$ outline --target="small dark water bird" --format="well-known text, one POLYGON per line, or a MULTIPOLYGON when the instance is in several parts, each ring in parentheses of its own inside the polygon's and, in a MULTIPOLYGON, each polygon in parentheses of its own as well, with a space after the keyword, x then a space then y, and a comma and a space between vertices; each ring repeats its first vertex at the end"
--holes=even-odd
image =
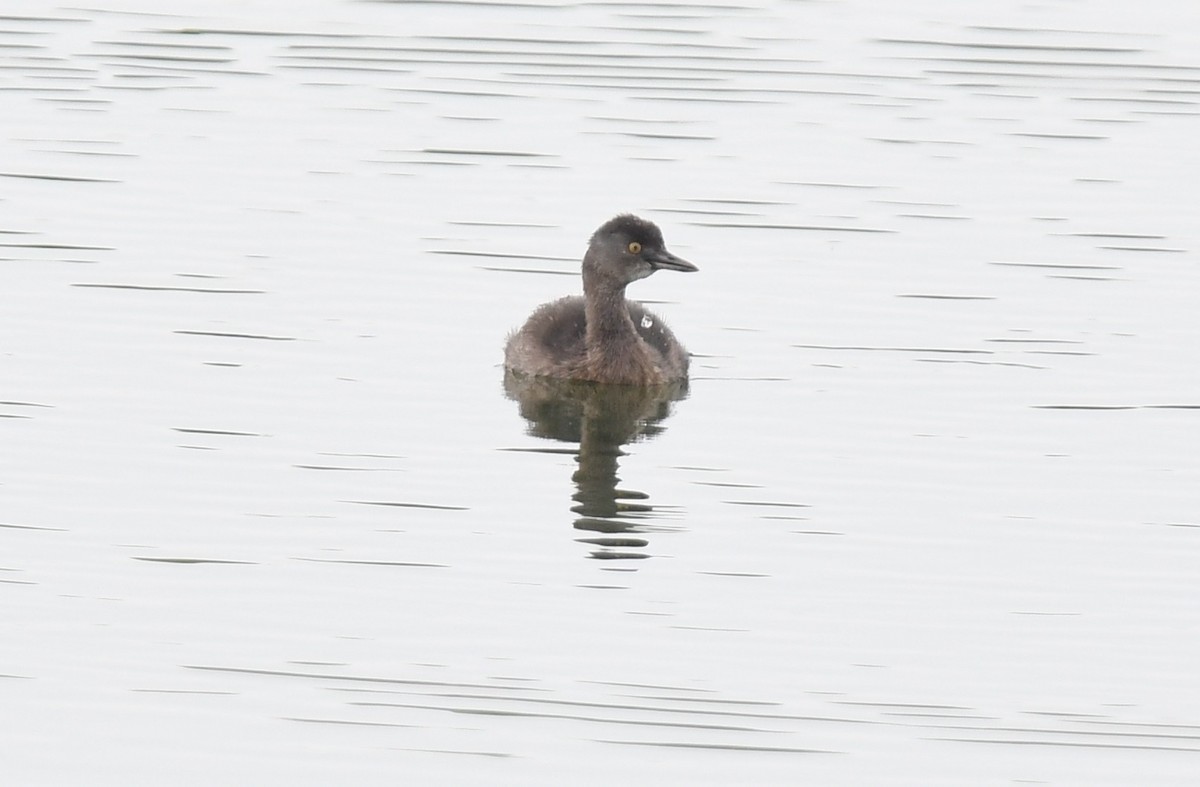
POLYGON ((661 231, 654 223, 626 213, 611 219, 594 232, 582 262, 584 297, 569 296, 543 305, 533 312, 523 327, 509 336, 505 351, 505 368, 519 374, 624 385, 662 385, 687 379, 688 353, 662 320, 639 304, 625 300, 625 286, 658 270, 695 271, 699 268, 667 251, 661 231))

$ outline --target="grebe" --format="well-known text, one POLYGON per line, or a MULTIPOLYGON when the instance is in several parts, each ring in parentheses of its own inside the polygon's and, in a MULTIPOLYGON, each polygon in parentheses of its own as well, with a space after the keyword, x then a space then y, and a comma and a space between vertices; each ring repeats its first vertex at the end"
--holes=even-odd
POLYGON ((568 296, 536 308, 522 328, 509 336, 505 350, 505 367, 519 374, 627 385, 659 385, 687 379, 688 354, 662 320, 639 304, 625 300, 626 285, 660 270, 695 272, 699 268, 667 251, 660 229, 652 222, 624 213, 603 224, 592 236, 582 263, 584 297, 568 296))

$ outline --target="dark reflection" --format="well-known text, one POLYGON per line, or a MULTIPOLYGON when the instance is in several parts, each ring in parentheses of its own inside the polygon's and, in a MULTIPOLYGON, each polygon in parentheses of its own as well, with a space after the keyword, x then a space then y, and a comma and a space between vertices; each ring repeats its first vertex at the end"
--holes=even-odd
POLYGON ((518 402, 521 415, 529 422, 528 434, 580 445, 576 458, 578 468, 572 477, 576 488, 572 498, 576 503, 570 510, 577 515, 573 525, 577 530, 592 531, 581 541, 601 547, 590 554, 596 559, 628 559, 649 557, 646 553, 637 550, 648 545, 646 538, 630 534, 641 532, 640 525, 653 515, 654 508, 647 501, 647 493, 618 488, 618 459, 625 454, 620 447, 634 440, 650 439, 664 431, 662 423, 671 413, 671 403, 687 397, 687 381, 658 386, 624 386, 516 375, 508 371, 504 381, 506 396, 518 402))

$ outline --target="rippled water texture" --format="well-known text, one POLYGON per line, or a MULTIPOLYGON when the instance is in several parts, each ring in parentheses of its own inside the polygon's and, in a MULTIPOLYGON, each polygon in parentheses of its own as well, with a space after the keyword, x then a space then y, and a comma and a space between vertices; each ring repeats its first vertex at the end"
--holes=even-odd
POLYGON ((16 0, 0 11, 0 695, 6 784, 1079 784, 1193 784, 1200 765, 1200 589, 1200 343, 1196 142, 1200 127, 1200 13, 1183 3, 679 3, 111 2, 64 6, 16 0), (623 210, 657 221, 671 249, 701 268, 689 277, 661 273, 631 286, 694 353, 690 386, 640 395, 504 378, 501 343, 537 304, 579 291, 578 262, 593 229, 623 210))

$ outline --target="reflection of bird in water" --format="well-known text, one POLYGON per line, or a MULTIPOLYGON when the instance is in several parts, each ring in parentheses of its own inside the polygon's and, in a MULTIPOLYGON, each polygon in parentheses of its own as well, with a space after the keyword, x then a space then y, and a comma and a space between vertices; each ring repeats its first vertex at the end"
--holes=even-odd
POLYGON ((618 460, 623 454, 621 446, 634 440, 651 438, 662 431, 661 422, 670 415, 671 402, 686 397, 686 382, 647 387, 621 386, 521 376, 508 372, 505 376, 506 394, 519 402, 521 415, 529 421, 529 434, 579 444, 578 467, 572 478, 577 488, 571 498, 576 501, 574 528, 597 533, 582 541, 606 548, 592 553, 595 558, 640 558, 649 556, 641 552, 613 551, 648 545, 646 539, 624 535, 653 515, 654 509, 649 503, 628 502, 648 499, 645 493, 618 489, 618 460))
POLYGON ((505 369, 527 375, 628 385, 659 385, 687 378, 688 354, 662 320, 638 304, 625 300, 625 286, 658 270, 696 271, 697 267, 667 251, 660 229, 650 222, 628 214, 613 218, 594 232, 582 263, 584 297, 570 296, 543 305, 533 312, 523 327, 508 338, 505 351, 505 369))

